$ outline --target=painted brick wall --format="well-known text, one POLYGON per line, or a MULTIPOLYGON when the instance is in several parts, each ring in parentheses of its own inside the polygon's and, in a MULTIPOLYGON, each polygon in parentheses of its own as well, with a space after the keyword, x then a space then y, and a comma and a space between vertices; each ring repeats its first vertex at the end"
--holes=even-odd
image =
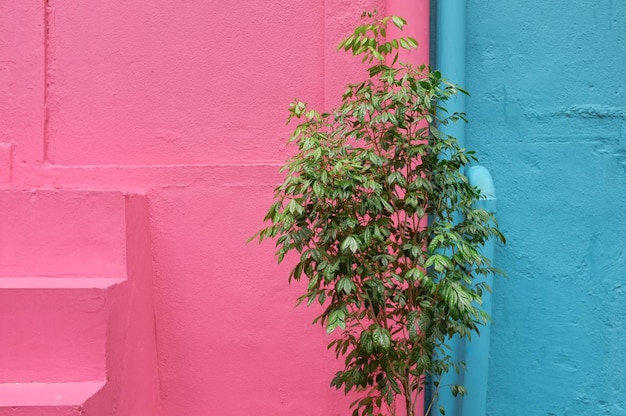
MULTIPOLYGON (((289 104, 295 96, 318 108, 328 108, 338 100, 346 82, 363 76, 357 60, 335 51, 337 43, 348 34, 363 10, 386 11, 386 0, 306 0, 178 1, 153 0, 88 2, 76 0, 0 1, 0 188, 31 189, 37 188, 114 189, 143 192, 148 196, 155 272, 154 292, 162 415, 336 416, 349 414, 342 393, 328 389, 335 365, 326 349, 327 340, 320 327, 311 327, 313 311, 293 308, 299 288, 287 286, 288 266, 276 267, 271 245, 246 245, 246 240, 259 228, 280 177, 278 170, 290 152, 285 145, 289 130, 284 124, 289 104)), ((93 221, 106 226, 106 219, 94 215, 93 221)), ((421 27, 426 46, 427 26, 421 27)), ((417 17, 406 17, 416 27, 417 17)))
POLYGON ((493 171, 498 193, 498 217, 510 243, 497 253, 497 264, 508 271, 509 279, 496 281, 490 367, 488 412, 489 416, 564 415, 626 415, 626 77, 626 2, 611 0, 577 1, 469 1, 468 6, 468 88, 472 95, 468 102, 469 121, 467 145, 478 149, 485 165, 493 171))

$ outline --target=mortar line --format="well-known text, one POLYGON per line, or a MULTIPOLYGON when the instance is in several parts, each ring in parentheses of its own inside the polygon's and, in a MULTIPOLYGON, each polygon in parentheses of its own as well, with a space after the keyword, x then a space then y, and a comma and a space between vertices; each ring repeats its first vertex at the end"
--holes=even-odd
POLYGON ((48 73, 49 49, 49 20, 50 0, 44 0, 43 19, 43 98, 43 111, 42 118, 43 116, 42 137, 42 163, 48 162, 48 146, 49 124, 48 93, 48 89, 49 77, 48 73))
POLYGON ((8 150, 9 156, 8 154, 9 162, 9 188, 13 188, 14 167, 14 145, 12 141, 9 145, 9 152, 8 150))

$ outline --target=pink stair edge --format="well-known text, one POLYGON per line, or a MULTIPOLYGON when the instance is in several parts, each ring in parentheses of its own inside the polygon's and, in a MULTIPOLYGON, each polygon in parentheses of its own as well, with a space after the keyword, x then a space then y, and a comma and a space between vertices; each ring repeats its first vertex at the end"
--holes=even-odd
POLYGON ((127 279, 123 278, 97 278, 87 277, 83 278, 75 277, 0 277, 0 289, 85 289, 89 288, 98 289, 105 289, 114 285, 121 283, 127 279))
POLYGON ((13 407, 36 407, 59 406, 79 406, 85 403, 88 399, 96 394, 106 383, 105 381, 85 381, 83 382, 53 383, 0 383, 0 408, 13 407))

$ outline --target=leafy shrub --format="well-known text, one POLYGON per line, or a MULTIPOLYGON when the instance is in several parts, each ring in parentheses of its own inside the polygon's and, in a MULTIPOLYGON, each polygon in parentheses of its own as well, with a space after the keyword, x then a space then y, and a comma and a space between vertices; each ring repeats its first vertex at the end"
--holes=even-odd
MULTIPOLYGON (((326 308, 315 320, 325 326, 329 333, 340 327, 342 333, 328 345, 345 361, 345 368, 336 374, 330 385, 365 394, 353 404, 355 415, 396 415, 396 397, 401 397, 408 416, 414 415, 416 395, 423 390, 426 376, 437 382, 441 375, 457 365, 446 353, 444 342, 455 334, 466 338, 489 318, 478 306, 487 285, 474 282, 474 276, 497 272, 478 249, 491 237, 504 241, 491 214, 473 205, 481 196, 462 173, 465 166, 476 160, 474 152, 461 148, 456 139, 441 132, 439 126, 465 120, 464 114, 446 112, 445 103, 454 95, 466 92, 445 80, 439 71, 398 62, 398 50, 416 48, 417 42, 409 37, 387 40, 387 27, 390 22, 400 29, 407 23, 398 16, 378 18, 375 13, 364 13, 365 22, 338 46, 368 62, 367 80, 347 86, 340 106, 328 113, 319 113, 298 100, 291 104, 289 120, 299 120, 289 140, 299 149, 283 168, 287 177, 275 191, 275 200, 264 219, 272 223, 257 234, 258 239, 275 238, 279 263, 292 250, 300 255, 289 279, 306 279, 309 285, 297 302, 318 303, 326 308)), ((452 386, 453 393, 464 393, 462 386, 452 386)))

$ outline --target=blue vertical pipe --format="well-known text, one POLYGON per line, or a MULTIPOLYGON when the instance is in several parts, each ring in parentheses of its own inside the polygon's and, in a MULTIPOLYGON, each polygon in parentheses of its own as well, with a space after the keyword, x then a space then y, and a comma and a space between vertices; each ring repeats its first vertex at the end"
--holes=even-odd
MULTIPOLYGON (((466 0, 438 0, 437 5, 437 27, 436 66, 448 80, 463 87, 465 83, 465 68, 466 0)), ((461 396, 454 397, 448 386, 462 384, 462 376, 451 370, 441 378, 438 391, 431 414, 439 414, 439 408, 444 407, 446 416, 461 416, 461 396)), ((462 148, 464 147, 465 139, 465 128, 464 123, 452 123, 439 127, 444 133, 456 138, 462 148)), ((463 361, 463 347, 459 337, 455 336, 446 343, 451 347, 450 356, 454 362, 463 361)), ((447 108, 449 113, 460 112, 465 112, 465 98, 462 94, 448 101, 447 108)))
MULTIPOLYGON (((466 86, 465 64, 466 60, 466 0, 438 0, 437 5, 437 34, 436 57, 436 66, 448 80, 462 87, 466 86)), ((465 128, 464 123, 452 123, 442 128, 445 133, 456 138, 462 148, 465 143, 465 128)), ((448 113, 465 112, 465 95, 461 94, 447 103, 448 113)))
MULTIPOLYGON (((491 324, 489 322, 480 328, 480 335, 474 335, 471 340, 466 341, 465 350, 465 358, 466 370, 464 374, 463 383, 468 393, 462 400, 462 416, 486 416, 486 410, 488 375, 488 366, 491 324)), ((488 170, 481 166, 472 166, 466 173, 471 185, 478 188, 483 196, 480 200, 476 202, 475 206, 495 214, 497 210, 495 188, 492 178, 488 170)), ((493 262, 495 243, 495 238, 490 238, 481 249, 483 255, 493 262)), ((482 298, 482 309, 491 316, 492 295, 488 292, 484 292, 482 298)), ((473 282, 478 283, 484 282, 492 288, 493 280, 493 275, 485 276, 476 276, 473 282)))

